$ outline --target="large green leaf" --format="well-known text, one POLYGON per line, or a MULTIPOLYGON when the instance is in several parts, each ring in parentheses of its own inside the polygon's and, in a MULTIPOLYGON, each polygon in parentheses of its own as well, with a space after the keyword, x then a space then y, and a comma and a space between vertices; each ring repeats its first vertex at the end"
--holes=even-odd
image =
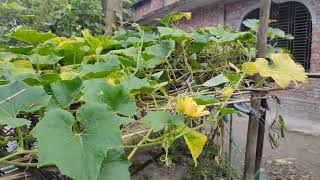
POLYGON ((34 48, 31 46, 22 47, 16 46, 12 46, 0 45, 0 51, 7 52, 17 53, 21 54, 25 54, 31 51, 34 48))
POLYGON ((210 38, 210 39, 219 43, 225 43, 229 42, 234 41, 248 34, 248 32, 233 32, 228 29, 226 28, 228 27, 209 27, 204 29, 210 33, 208 34, 213 35, 215 36, 210 38))
POLYGON ((25 125, 30 126, 31 122, 29 120, 22 118, 16 118, 4 117, 0 117, 0 125, 7 125, 11 127, 12 128, 20 127, 25 125))
POLYGON ((82 81, 80 78, 76 78, 72 80, 67 80, 59 81, 55 83, 51 84, 51 88, 53 97, 59 104, 62 108, 67 107, 72 103, 74 102, 75 98, 80 92, 82 85, 82 81))
POLYGON ((166 62, 168 58, 174 50, 175 48, 175 42, 172 40, 164 40, 159 42, 159 44, 148 47, 146 49, 143 53, 145 56, 145 63, 144 61, 143 67, 148 68, 153 68, 156 66, 166 62))
POLYGON ((121 86, 122 84, 123 86, 128 92, 132 92, 135 93, 143 91, 143 88, 151 88, 150 85, 150 83, 145 79, 140 79, 134 76, 129 77, 127 80, 121 82, 121 86))
POLYGON ((79 75, 84 79, 97 78, 101 78, 105 77, 112 72, 118 70, 120 70, 120 62, 118 61, 110 61, 106 62, 98 62, 94 64, 89 64, 83 65, 83 68, 79 75))
POLYGON ((180 29, 176 28, 162 27, 158 27, 158 30, 161 36, 161 37, 168 38, 175 40, 176 42, 180 42, 192 40, 192 35, 180 29))
POLYGON ((92 102, 106 104, 110 110, 111 110, 117 113, 127 116, 131 116, 135 114, 137 109, 137 106, 136 106, 134 97, 127 92, 122 85, 116 85, 116 86, 108 84, 105 79, 97 79, 93 80, 89 80, 84 82, 84 93, 83 100, 87 102, 92 102))
POLYGON ((110 37, 107 36, 95 37, 91 35, 89 30, 87 29, 86 29, 82 31, 82 33, 84 37, 90 46, 93 52, 97 54, 100 54, 103 49, 108 49, 114 46, 118 45, 118 43, 110 37))
MULTIPOLYGON (((280 38, 283 39, 292 39, 294 38, 290 35, 286 35, 285 32, 280 29, 276 28, 269 27, 268 30, 267 35, 272 39, 280 38)), ((252 31, 257 32, 260 25, 260 21, 256 19, 248 19, 243 22, 243 23, 246 27, 250 28, 252 31)))
POLYGON ((0 52, 0 60, 5 61, 10 61, 16 59, 24 59, 28 56, 21 54, 20 54, 9 52, 0 52))
POLYGON ((17 119, 16 116, 21 112, 33 112, 47 105, 51 97, 46 94, 43 88, 39 87, 33 87, 29 86, 23 82, 17 81, 7 85, 0 86, 0 124, 5 124, 13 126, 19 126, 25 124, 29 124, 28 120, 21 119, 17 119))
POLYGON ((107 155, 108 150, 114 149, 118 149, 122 147, 122 140, 120 130, 118 127, 117 117, 112 113, 106 110, 104 106, 99 104, 86 104, 79 109, 75 119, 72 114, 65 110, 57 109, 49 111, 33 130, 32 133, 37 139, 39 143, 39 166, 42 166, 50 164, 55 164, 63 174, 77 180, 93 180, 98 179, 99 174, 103 161, 107 155), (84 128, 81 132, 74 131, 74 126, 80 122, 84 128))
POLYGON ((8 62, 0 61, 0 76, 4 77, 7 80, 11 81, 20 80, 24 80, 28 78, 33 78, 37 79, 38 78, 38 74, 36 74, 34 70, 30 61, 24 60, 20 60, 13 62, 14 63, 8 62))
POLYGON ((149 124, 152 128, 155 131, 159 131, 163 129, 166 125, 180 125, 184 124, 184 117, 179 115, 172 115, 171 113, 167 112, 155 112, 151 111, 153 112, 147 112, 149 113, 138 122, 144 124, 149 124))
POLYGON ((123 150, 111 150, 110 152, 109 150, 106 158, 103 162, 100 172, 98 180, 130 180, 130 174, 128 170, 130 164, 129 162, 124 156, 123 150))
POLYGON ((52 33, 48 32, 49 33, 42 33, 35 30, 25 28, 25 27, 22 28, 20 28, 14 32, 10 34, 10 38, 16 39, 16 40, 24 42, 29 44, 34 45, 34 46, 44 42, 57 36, 52 33))
POLYGON ((29 58, 32 63, 32 64, 43 65, 53 65, 59 62, 63 57, 61 56, 53 55, 55 54, 47 55, 34 54, 30 56, 29 57, 29 58))
POLYGON ((64 40, 58 44, 58 51, 60 56, 64 56, 64 57, 63 61, 65 65, 80 64, 85 56, 89 55, 90 51, 90 47, 87 44, 85 40, 85 39, 77 37, 71 37, 70 39, 64 40))

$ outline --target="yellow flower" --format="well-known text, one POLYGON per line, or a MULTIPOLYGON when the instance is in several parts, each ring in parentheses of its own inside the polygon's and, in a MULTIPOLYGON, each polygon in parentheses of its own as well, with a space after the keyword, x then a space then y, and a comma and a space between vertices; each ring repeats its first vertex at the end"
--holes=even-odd
POLYGON ((221 95, 223 98, 227 99, 231 97, 234 92, 234 89, 231 87, 227 87, 221 95))
POLYGON ((212 114, 208 111, 204 110, 206 106, 204 105, 199 105, 194 101, 192 97, 188 97, 184 98, 179 97, 177 103, 177 109, 182 112, 183 112, 188 116, 194 118, 205 116, 212 114))
POLYGON ((110 85, 114 85, 112 86, 116 85, 116 80, 113 78, 107 78, 107 83, 110 85))

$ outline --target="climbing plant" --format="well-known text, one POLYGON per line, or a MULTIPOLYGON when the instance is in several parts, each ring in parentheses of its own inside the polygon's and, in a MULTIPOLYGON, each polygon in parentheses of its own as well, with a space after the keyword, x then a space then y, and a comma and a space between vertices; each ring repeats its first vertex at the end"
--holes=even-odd
MULTIPOLYGON (((10 164, 20 167, 35 167, 56 166, 62 174, 74 179, 85 180, 130 179, 129 168, 131 159, 140 148, 156 146, 162 146, 166 153, 160 158, 168 167, 171 162, 168 152, 177 139, 183 138, 190 151, 195 165, 208 139, 203 128, 210 124, 217 124, 223 116, 237 112, 237 110, 226 106, 242 98, 242 93, 256 88, 251 77, 255 74, 259 74, 264 78, 260 85, 267 85, 272 80, 284 90, 290 83, 307 82, 307 77, 302 66, 295 63, 290 55, 281 53, 281 50, 269 46, 269 53, 266 59, 254 59, 256 35, 254 27, 245 33, 231 30, 227 27, 210 27, 187 31, 171 26, 172 22, 191 15, 172 14, 163 21, 164 26, 152 27, 144 27, 132 23, 132 30, 117 31, 113 37, 101 36, 93 36, 88 29, 82 31, 82 35, 68 37, 58 36, 50 32, 42 32, 22 27, 11 33, 9 37, 20 42, 18 46, 0 45, 0 123, 2 130, 0 138, 0 145, 4 147, 10 142, 16 141, 18 145, 17 151, 5 151, 6 156, 0 158, 0 164, 10 164), (127 139, 137 135, 140 140, 136 145, 127 139)), ((270 38, 287 38, 281 30, 268 33, 270 38)), ((265 91, 270 86, 264 86, 265 91)))

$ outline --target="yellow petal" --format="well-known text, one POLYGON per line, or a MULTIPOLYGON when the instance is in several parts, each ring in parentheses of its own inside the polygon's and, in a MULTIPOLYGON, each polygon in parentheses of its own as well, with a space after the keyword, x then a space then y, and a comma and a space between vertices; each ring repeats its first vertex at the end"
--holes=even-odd
POLYGON ((234 89, 231 87, 227 87, 221 95, 223 98, 227 99, 231 97, 234 92, 234 89))
POLYGON ((195 166, 197 166, 197 159, 200 155, 202 152, 207 140, 207 136, 196 131, 192 131, 184 135, 184 139, 192 155, 192 157, 195 163, 195 166))
POLYGON ((185 107, 183 106, 185 106, 185 102, 183 98, 182 97, 178 97, 177 102, 177 108, 180 112, 184 112, 185 107))
POLYGON ((185 106, 185 112, 187 116, 193 117, 197 117, 198 111, 198 105, 194 102, 190 102, 192 103, 186 103, 185 106))
POLYGON ((115 79, 113 78, 109 78, 108 77, 107 82, 109 85, 114 85, 112 86, 116 85, 115 79))
POLYGON ((202 111, 198 113, 198 117, 206 116, 212 114, 208 111, 202 111))
POLYGON ((251 76, 257 73, 258 73, 257 69, 254 63, 252 62, 246 62, 242 64, 242 69, 241 71, 251 76))

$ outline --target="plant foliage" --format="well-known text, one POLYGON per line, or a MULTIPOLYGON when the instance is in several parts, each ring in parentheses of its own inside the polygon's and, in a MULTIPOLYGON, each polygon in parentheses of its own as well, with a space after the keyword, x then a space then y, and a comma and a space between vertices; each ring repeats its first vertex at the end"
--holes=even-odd
MULTIPOLYGON (((6 146, 9 141, 18 139, 19 149, 15 152, 6 152, 10 155, 0 159, 0 164, 17 164, 11 160, 22 155, 35 154, 37 156, 27 156, 17 165, 23 167, 33 166, 41 167, 51 165, 57 166, 61 173, 73 179, 85 180, 130 179, 128 168, 133 154, 139 148, 157 145, 162 147, 168 152, 177 139, 183 138, 189 148, 196 165, 197 160, 206 144, 207 136, 201 129, 210 123, 217 124, 224 115, 236 113, 234 109, 225 107, 227 102, 232 102, 232 95, 247 88, 252 88, 252 75, 257 73, 266 78, 261 84, 267 84, 269 76, 284 89, 291 82, 305 82, 306 78, 303 68, 295 63, 288 55, 278 53, 271 55, 273 61, 269 63, 267 59, 254 60, 256 36, 254 29, 247 32, 232 31, 227 27, 212 27, 186 31, 173 26, 169 26, 170 22, 179 20, 183 17, 189 18, 189 13, 176 16, 172 14, 162 22, 167 26, 155 27, 142 27, 133 23, 133 30, 121 30, 112 37, 94 36, 87 30, 82 31, 82 36, 65 37, 24 28, 20 28, 10 34, 10 38, 20 42, 18 46, 1 45, 0 62, 0 122, 1 128, 7 127, 15 129, 0 137, 0 146, 6 146), (148 133, 141 135, 145 138, 138 144, 129 144, 122 139, 130 134, 130 127, 148 127, 148 133), (126 150, 134 149, 127 158, 126 150), (241 72, 237 67, 243 66, 241 72), (36 141, 38 146, 32 144, 36 141)), ((168 166, 171 162, 167 153, 163 158, 168 166)), ((269 37, 275 37, 280 30, 269 32, 269 37)))

